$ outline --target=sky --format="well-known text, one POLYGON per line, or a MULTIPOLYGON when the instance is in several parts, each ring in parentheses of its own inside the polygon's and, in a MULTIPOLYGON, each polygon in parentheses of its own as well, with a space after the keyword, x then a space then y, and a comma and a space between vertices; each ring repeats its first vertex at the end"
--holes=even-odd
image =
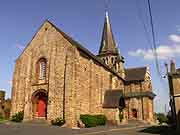
MULTIPOLYGON (((13 1, 11 0, 2 0, 0 4, 0 45, 1 49, 0 56, 0 89, 5 89, 7 93, 6 98, 11 97, 12 80, 15 61, 22 51, 25 46, 26 46, 42 23, 47 19, 48 19, 58 27, 79 42, 85 47, 95 54, 97 54, 100 45, 105 13, 105 0, 28 0, 30 1, 20 0, 13 1)), ((158 75, 151 47, 152 40, 150 23, 148 9, 147 0, 109 0, 108 8, 109 16, 115 39, 120 50, 120 54, 125 57, 125 68, 133 67, 148 66, 149 65, 153 84, 153 91, 157 95, 154 101, 154 107, 156 112, 165 112, 165 106, 168 106, 169 97, 167 79, 163 79, 158 75)), ((165 75, 165 71, 164 62, 168 63, 172 59, 176 61, 176 65, 180 67, 180 62, 178 61, 180 57, 180 7, 179 9, 180 1, 178 0, 150 0, 151 2, 157 48, 157 52, 159 57, 159 64, 162 74, 165 75)))

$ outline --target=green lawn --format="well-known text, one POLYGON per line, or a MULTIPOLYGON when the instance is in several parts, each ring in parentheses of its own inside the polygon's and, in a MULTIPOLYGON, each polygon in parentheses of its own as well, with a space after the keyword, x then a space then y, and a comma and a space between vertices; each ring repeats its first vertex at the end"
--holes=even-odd
POLYGON ((0 118, 0 124, 1 124, 7 121, 8 120, 6 120, 2 118, 0 118))

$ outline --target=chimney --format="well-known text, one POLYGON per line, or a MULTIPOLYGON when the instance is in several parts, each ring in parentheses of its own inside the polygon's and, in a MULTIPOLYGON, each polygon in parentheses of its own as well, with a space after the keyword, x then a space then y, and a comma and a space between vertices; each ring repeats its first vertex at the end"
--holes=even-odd
POLYGON ((0 103, 5 100, 5 91, 0 89, 0 103))
POLYGON ((176 72, 176 68, 175 63, 172 59, 170 62, 170 71, 171 73, 175 73, 176 72))

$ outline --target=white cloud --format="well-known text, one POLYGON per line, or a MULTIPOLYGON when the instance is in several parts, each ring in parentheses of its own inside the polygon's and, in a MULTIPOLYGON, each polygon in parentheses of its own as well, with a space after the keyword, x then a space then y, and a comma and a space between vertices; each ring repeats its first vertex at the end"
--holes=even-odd
MULTIPOLYGON (((158 57, 158 58, 163 60, 177 57, 180 57, 180 45, 174 45, 170 46, 166 45, 160 45, 156 50, 158 57)), ((154 52, 150 49, 144 50, 146 49, 138 49, 134 51, 130 51, 127 53, 131 56, 142 57, 146 60, 153 60, 154 58, 154 52)))
MULTIPOLYGON (((180 57, 180 35, 174 34, 172 34, 168 36, 169 40, 173 42, 173 44, 171 45, 161 45, 157 47, 156 52, 159 59, 163 60, 167 59, 171 59, 175 58, 180 57)), ((155 55, 155 52, 150 49, 138 49, 134 51, 130 51, 127 53, 131 56, 141 57, 145 59, 146 60, 153 60, 155 55)))
POLYGON ((169 39, 174 42, 179 43, 180 43, 180 35, 172 34, 170 36, 169 34, 169 39))

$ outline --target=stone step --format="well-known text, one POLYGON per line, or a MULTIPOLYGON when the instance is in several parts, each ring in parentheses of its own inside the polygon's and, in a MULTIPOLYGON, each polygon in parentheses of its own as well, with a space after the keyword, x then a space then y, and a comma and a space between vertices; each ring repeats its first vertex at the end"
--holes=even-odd
POLYGON ((26 121, 23 123, 28 124, 35 124, 48 125, 48 121, 44 119, 35 119, 30 121, 26 121))
POLYGON ((148 125, 148 122, 146 122, 142 120, 137 120, 131 119, 133 120, 128 120, 128 124, 137 125, 148 125))

